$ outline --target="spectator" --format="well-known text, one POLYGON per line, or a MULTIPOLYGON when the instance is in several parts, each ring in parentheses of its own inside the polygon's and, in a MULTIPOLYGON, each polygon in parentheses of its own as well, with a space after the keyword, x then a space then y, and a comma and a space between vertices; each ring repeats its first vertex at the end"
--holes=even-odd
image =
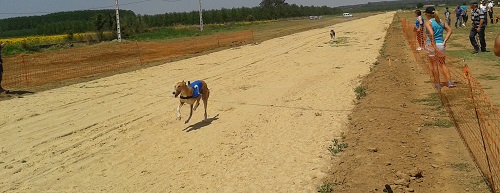
POLYGON ((488 22, 487 13, 487 6, 485 1, 481 1, 480 5, 479 6, 479 7, 484 14, 485 12, 485 24, 489 23, 488 22))
POLYGON ((495 41, 494 48, 494 52, 496 56, 500 57, 500 34, 498 34, 495 41))
POLYGON ((2 51, 5 47, 5 43, 0 43, 0 93, 4 92, 5 91, 6 91, 1 85, 2 80, 3 76, 3 64, 2 55, 2 51))
POLYGON ((492 21, 494 20, 493 17, 493 13, 494 7, 493 9, 494 5, 493 7, 493 2, 494 1, 490 0, 487 6, 487 8, 488 14, 490 18, 490 22, 491 24, 495 23, 492 21))
POLYGON ((450 22, 451 18, 450 20, 450 14, 451 14, 447 6, 446 8, 445 15, 446 21, 448 25, 451 25, 451 20, 450 22))
POLYGON ((462 10, 463 26, 464 27, 466 27, 466 24, 468 20, 467 7, 465 3, 462 3, 464 4, 460 7, 462 10))
POLYGON ((416 21, 415 22, 415 28, 418 45, 419 46, 415 49, 418 51, 422 50, 424 46, 424 38, 423 33, 424 25, 424 21, 421 15, 422 14, 420 10, 415 10, 416 21))
POLYGON ((471 43, 474 48, 473 54, 475 54, 479 52, 479 51, 484 52, 486 52, 485 30, 486 26, 485 19, 485 14, 480 8, 479 10, 478 3, 473 1, 470 5, 472 10, 471 12, 472 22, 472 28, 470 32, 469 38, 471 43), (477 34, 479 37, 480 45, 477 44, 475 37, 477 34))
POLYGON ((455 87, 451 80, 451 76, 449 70, 445 64, 445 58, 444 54, 447 40, 449 39, 452 33, 451 27, 446 23, 439 19, 438 13, 436 12, 434 7, 427 7, 425 11, 426 18, 428 19, 428 22, 425 22, 425 26, 428 36, 426 46, 426 50, 428 51, 428 55, 432 65, 432 73, 434 78, 435 88, 440 89, 441 87, 439 75, 440 68, 447 81, 448 87, 455 87), (445 37, 442 36, 445 29, 447 33, 445 37))
POLYGON ((460 27, 462 25, 462 21, 463 17, 462 14, 463 10, 461 9, 460 5, 457 5, 455 11, 456 18, 455 27, 456 28, 460 27))

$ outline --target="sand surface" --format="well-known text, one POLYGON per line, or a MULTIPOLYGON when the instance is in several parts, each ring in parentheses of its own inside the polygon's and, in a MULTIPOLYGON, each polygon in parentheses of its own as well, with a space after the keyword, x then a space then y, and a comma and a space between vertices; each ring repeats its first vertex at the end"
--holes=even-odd
POLYGON ((0 102, 0 192, 245 192, 314 192, 328 170, 332 158, 326 149, 344 128, 355 97, 353 90, 358 84, 361 76, 366 75, 375 61, 394 13, 392 12, 274 39, 255 45, 248 45, 154 67, 60 88, 0 102), (201 110, 195 111, 190 123, 183 124, 188 112, 187 106, 182 109, 183 121, 175 120, 178 100, 170 96, 176 81, 204 79, 211 90, 208 108, 209 120, 202 122, 203 114, 201 110), (329 29, 335 29, 337 36, 335 41, 329 41, 329 29))

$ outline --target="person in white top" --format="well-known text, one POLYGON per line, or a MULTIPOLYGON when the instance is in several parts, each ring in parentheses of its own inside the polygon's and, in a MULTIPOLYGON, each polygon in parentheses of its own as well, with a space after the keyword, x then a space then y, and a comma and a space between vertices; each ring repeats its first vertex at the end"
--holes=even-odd
POLYGON ((493 2, 494 1, 490 0, 488 4, 487 5, 487 12, 490 18, 490 23, 493 24, 493 2))
POLYGON ((486 15, 487 11, 487 6, 485 1, 481 1, 480 6, 479 4, 479 9, 485 13, 485 18, 486 16, 485 20, 485 24, 489 23, 488 22, 487 13, 486 15))

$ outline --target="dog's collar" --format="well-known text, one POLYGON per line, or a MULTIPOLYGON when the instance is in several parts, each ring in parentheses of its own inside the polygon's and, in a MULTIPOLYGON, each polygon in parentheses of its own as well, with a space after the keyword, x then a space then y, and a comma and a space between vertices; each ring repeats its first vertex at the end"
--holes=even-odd
POLYGON ((189 99, 194 98, 192 96, 188 96, 186 97, 180 96, 180 99, 189 99))

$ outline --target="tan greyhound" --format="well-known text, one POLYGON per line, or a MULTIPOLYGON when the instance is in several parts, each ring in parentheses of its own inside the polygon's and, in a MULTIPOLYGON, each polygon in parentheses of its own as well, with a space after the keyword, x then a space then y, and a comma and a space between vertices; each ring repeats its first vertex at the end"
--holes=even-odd
POLYGON ((196 110, 200 103, 200 99, 202 99, 204 104, 204 108, 205 112, 204 115, 205 121, 207 118, 207 104, 210 92, 206 83, 202 80, 198 80, 191 83, 188 81, 187 85, 184 81, 175 84, 173 94, 176 99, 180 94, 180 103, 177 109, 177 119, 181 121, 181 115, 180 110, 182 106, 186 103, 190 105, 190 113, 188 118, 185 122, 185 124, 189 122, 192 116, 193 110, 196 110), (195 103, 196 101, 196 105, 194 105, 195 103))

